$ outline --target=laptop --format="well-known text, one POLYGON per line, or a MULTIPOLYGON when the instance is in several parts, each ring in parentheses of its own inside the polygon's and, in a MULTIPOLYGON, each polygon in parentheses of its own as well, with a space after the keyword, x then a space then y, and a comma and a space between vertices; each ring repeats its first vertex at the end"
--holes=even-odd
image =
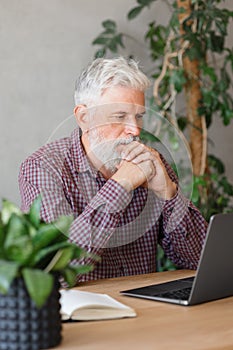
POLYGON ((150 285, 145 287, 121 291, 123 295, 182 305, 186 306, 198 304, 206 302, 231 296, 233 295, 233 213, 217 214, 212 216, 209 224, 206 237, 195 276, 187 278, 179 279, 159 284, 150 285))

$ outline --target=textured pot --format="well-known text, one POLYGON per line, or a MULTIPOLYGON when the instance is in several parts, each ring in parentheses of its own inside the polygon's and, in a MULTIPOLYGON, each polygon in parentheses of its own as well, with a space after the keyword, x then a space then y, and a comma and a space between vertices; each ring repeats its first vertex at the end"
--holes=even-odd
POLYGON ((45 349, 56 346, 61 342, 61 331, 62 329, 60 311, 60 305, 59 301, 60 297, 59 289, 60 285, 56 278, 55 281, 53 290, 46 303, 42 308, 38 309, 30 298, 24 284, 23 279, 15 279, 7 295, 0 294, 0 350, 34 350, 45 349))

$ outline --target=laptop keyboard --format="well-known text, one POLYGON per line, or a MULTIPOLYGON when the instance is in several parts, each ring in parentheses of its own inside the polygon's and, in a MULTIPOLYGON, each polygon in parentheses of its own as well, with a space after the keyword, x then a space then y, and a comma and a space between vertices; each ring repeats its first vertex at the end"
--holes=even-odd
POLYGON ((134 296, 147 297, 153 299, 153 297, 157 297, 169 299, 182 300, 188 300, 191 292, 194 279, 194 277, 187 277, 189 278, 180 279, 166 282, 158 284, 146 286, 144 287, 124 291, 121 293, 126 293, 124 294, 134 296))
POLYGON ((188 300, 191 292, 192 287, 187 287, 182 289, 173 291, 160 293, 159 294, 155 294, 155 296, 171 299, 186 300, 188 300))

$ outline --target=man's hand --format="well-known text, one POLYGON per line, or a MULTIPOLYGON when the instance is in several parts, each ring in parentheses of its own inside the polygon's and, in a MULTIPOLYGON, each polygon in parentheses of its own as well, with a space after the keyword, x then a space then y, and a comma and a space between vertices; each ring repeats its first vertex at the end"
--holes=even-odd
POLYGON ((177 190, 176 185, 170 178, 167 173, 167 172, 158 152, 152 148, 150 148, 139 142, 133 141, 132 143, 125 145, 118 146, 121 152, 123 161, 122 161, 118 170, 113 176, 112 178, 118 182, 129 191, 138 187, 141 185, 146 186, 154 191, 156 195, 164 199, 171 199, 175 195, 177 190))
POLYGON ((111 178, 118 182, 119 183, 129 192, 142 185, 148 182, 148 180, 152 178, 154 176, 155 170, 154 166, 152 161, 148 160, 144 161, 137 165, 132 162, 123 160, 120 165, 118 170, 117 171, 111 178))

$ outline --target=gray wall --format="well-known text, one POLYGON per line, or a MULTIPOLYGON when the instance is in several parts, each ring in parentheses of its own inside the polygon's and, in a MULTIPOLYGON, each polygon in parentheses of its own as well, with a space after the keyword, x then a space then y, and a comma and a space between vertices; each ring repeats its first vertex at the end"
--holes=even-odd
MULTIPOLYGON (((120 30, 132 36, 137 40, 128 39, 127 44, 129 51, 142 61, 143 66, 147 69, 150 63, 146 46, 143 40, 143 31, 146 23, 154 18, 159 22, 166 21, 167 15, 165 8, 161 9, 159 2, 153 5, 153 11, 146 11, 134 21, 128 23, 125 13, 135 5, 136 0, 119 0, 115 1, 105 0, 48 0, 0 0, 0 126, 0 146, 1 174, 0 197, 6 197, 19 204, 19 196, 17 178, 20 163, 31 153, 41 145, 70 131, 75 125, 72 117, 73 105, 73 91, 75 79, 82 69, 93 57, 95 49, 90 43, 101 30, 101 22, 105 19, 115 19, 119 24, 120 30)), ((209 133, 215 144, 214 152, 224 160, 229 178, 233 181, 232 142, 233 122, 230 127, 224 128, 217 120, 209 133)), ((224 5, 233 10, 233 0, 227 0, 224 5)), ((232 33, 229 39, 232 47, 232 33)))

